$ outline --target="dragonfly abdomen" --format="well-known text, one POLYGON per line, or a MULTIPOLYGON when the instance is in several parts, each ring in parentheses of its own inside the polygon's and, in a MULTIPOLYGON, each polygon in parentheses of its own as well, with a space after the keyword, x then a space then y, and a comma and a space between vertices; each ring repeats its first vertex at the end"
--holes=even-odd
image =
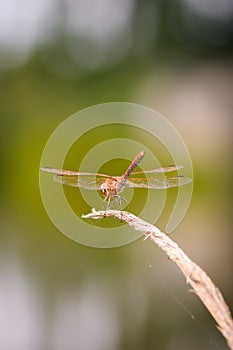
POLYGON ((135 158, 129 166, 128 168, 122 177, 122 186, 125 183, 128 178, 135 168, 141 161, 143 158, 145 154, 145 151, 141 151, 135 158))

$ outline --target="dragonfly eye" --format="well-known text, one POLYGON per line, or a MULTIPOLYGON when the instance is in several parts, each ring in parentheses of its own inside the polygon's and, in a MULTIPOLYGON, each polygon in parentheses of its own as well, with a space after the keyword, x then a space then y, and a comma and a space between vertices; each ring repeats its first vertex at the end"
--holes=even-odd
POLYGON ((107 189, 103 183, 100 188, 100 191, 103 196, 106 196, 107 194, 107 189))

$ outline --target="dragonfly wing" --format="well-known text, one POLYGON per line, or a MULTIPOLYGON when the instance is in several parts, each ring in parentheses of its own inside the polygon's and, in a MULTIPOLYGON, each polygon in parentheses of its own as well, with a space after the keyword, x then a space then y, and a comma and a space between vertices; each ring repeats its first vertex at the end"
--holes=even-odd
POLYGON ((103 184, 106 180, 105 178, 88 176, 68 175, 55 175, 54 177, 54 181, 70 186, 75 187, 92 190, 99 190, 102 183, 103 184))
POLYGON ((134 174, 135 176, 135 174, 152 173, 165 173, 179 170, 183 168, 183 166, 181 165, 172 165, 164 167, 163 167, 150 170, 135 172, 131 173, 134 174))
POLYGON ((131 178, 126 181, 125 186, 129 187, 140 188, 161 189, 176 187, 186 184, 190 183, 192 180, 189 178, 182 176, 177 176, 175 177, 152 178, 148 178, 148 179, 144 178, 140 179, 141 178, 131 178))
POLYGON ((55 181, 69 186, 76 187, 93 190, 97 190, 100 189, 101 184, 103 184, 109 176, 105 174, 86 173, 60 169, 45 167, 47 168, 41 168, 41 170, 52 173, 55 173, 54 180, 55 181))
POLYGON ((56 173, 58 175, 70 175, 87 176, 91 176, 96 177, 94 176, 99 176, 107 178, 111 177, 110 176, 105 174, 97 173, 83 172, 79 172, 67 170, 59 169, 48 167, 42 167, 41 170, 52 173, 56 173))

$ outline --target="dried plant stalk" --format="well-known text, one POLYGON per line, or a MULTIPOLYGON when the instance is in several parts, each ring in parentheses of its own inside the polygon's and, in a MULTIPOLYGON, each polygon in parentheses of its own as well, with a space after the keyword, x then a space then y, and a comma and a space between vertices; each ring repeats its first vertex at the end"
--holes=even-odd
POLYGON ((222 333, 226 340, 230 349, 233 350, 233 322, 230 311, 220 291, 204 271, 186 255, 182 249, 169 237, 165 233, 161 232, 158 228, 130 213, 125 211, 110 210, 104 211, 95 211, 93 208, 92 213, 81 216, 84 218, 88 218, 97 219, 105 217, 115 217, 126 222, 136 230, 143 232, 146 236, 145 239, 149 238, 161 248, 172 261, 174 261, 183 273, 186 278, 187 283, 191 285, 195 293, 201 300, 215 320, 218 329, 222 333))

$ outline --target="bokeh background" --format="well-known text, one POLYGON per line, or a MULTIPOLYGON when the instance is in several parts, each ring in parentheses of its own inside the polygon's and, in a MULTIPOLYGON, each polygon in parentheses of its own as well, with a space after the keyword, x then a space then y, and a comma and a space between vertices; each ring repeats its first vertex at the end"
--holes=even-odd
POLYGON ((40 159, 45 144, 51 133, 65 118, 83 108, 104 102, 121 101, 137 103, 155 109, 172 122, 182 135, 190 152, 194 168, 194 188, 193 199, 188 212, 182 223, 172 236, 195 262, 200 264, 220 288, 229 305, 233 310, 232 250, 233 246, 232 225, 232 179, 233 47, 233 0, 157 0, 75 0, 10 0, 0 2, 0 45, 1 195, 0 276, 0 348, 4 350, 64 350, 83 349, 87 350, 172 349, 227 349, 225 341, 215 327, 213 320, 195 295, 188 292, 188 286, 180 272, 149 240, 144 243, 141 239, 129 245, 114 249, 96 249, 80 245, 68 239, 53 226, 44 210, 40 196, 38 178, 40 159))

